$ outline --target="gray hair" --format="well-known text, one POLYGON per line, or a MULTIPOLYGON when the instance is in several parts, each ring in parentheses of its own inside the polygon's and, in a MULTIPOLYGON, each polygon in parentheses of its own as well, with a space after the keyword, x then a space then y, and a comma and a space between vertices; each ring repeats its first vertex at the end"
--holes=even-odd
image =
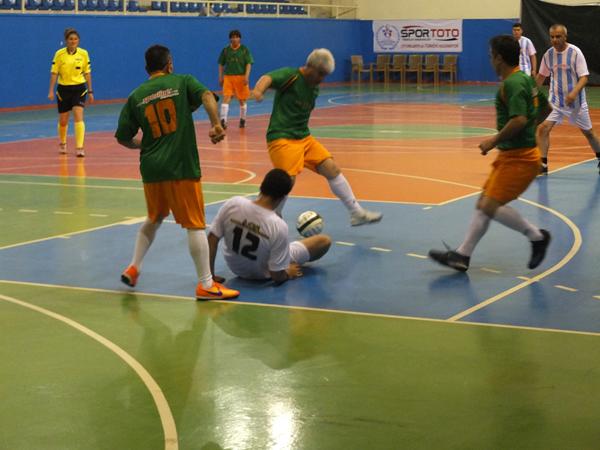
POLYGON ((308 56, 306 61, 306 65, 325 72, 330 75, 335 69, 335 62, 334 58, 332 54, 328 49, 324 48, 320 48, 318 49, 314 49, 308 56))
POLYGON ((561 24, 554 24, 550 27, 550 31, 554 30, 558 28, 562 28, 564 30, 564 34, 567 35, 568 35, 567 28, 565 25, 561 24))

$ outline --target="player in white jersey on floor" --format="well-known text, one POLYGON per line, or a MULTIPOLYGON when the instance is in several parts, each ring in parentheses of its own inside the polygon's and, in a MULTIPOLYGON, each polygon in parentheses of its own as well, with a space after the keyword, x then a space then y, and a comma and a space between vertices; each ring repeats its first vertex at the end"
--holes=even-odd
POLYGON ((585 57, 579 48, 567 42, 567 28, 560 24, 554 24, 549 29, 552 47, 546 51, 542 59, 536 81, 541 86, 546 78, 550 76, 549 100, 552 105, 553 110, 547 118, 538 128, 538 144, 542 154, 542 166, 541 173, 548 173, 548 165, 549 135, 555 124, 560 123, 566 118, 572 124, 576 125, 587 139, 599 162, 600 170, 600 144, 594 132, 587 104, 584 86, 587 84, 589 73, 585 57))
POLYGON ((521 23, 515 23, 512 28, 513 37, 519 42, 520 48, 519 69, 527 74, 535 77, 537 73, 537 65, 536 50, 531 40, 523 35, 523 32, 521 23))
POLYGON ((321 258, 327 252, 331 244, 330 236, 321 234, 289 243, 288 227, 285 221, 276 214, 275 210, 279 204, 289 193, 292 187, 292 178, 282 169, 272 169, 265 177, 260 187, 260 194, 256 200, 238 196, 230 199, 223 205, 212 222, 208 238, 210 251, 210 265, 215 280, 224 279, 215 275, 214 264, 219 242, 223 237, 225 244, 224 255, 227 265, 234 273, 242 278, 264 280, 269 278, 278 284, 302 275, 301 264, 321 258))

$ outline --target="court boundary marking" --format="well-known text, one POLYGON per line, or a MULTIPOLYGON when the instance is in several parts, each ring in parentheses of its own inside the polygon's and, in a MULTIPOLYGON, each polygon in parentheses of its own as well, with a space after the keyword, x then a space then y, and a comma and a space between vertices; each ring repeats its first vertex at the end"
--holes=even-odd
POLYGON ((163 301, 175 301, 208 304, 212 303, 284 309, 285 310, 298 310, 358 316, 387 319, 397 319, 445 324, 453 326, 477 326, 532 331, 600 337, 600 332, 596 332, 524 326, 518 325, 491 323, 459 321, 449 321, 445 319, 439 319, 415 316, 408 316, 380 313, 376 313, 301 306, 230 300, 213 300, 202 302, 192 297, 133 291, 78 287, 76 286, 58 285, 8 280, 0 280, 0 285, 5 284, 42 288, 63 289, 95 293, 121 295, 126 294, 133 296, 148 297, 163 301))
POLYGON ((178 450, 178 436, 175 421, 167 400, 163 392, 158 384, 147 370, 132 356, 118 345, 87 327, 72 319, 39 306, 15 298, 0 294, 0 300, 14 304, 34 311, 49 317, 65 324, 73 328, 79 332, 91 338, 115 354, 131 368, 138 376, 146 387, 153 399, 158 412, 163 430, 164 438, 164 446, 165 450, 178 450))

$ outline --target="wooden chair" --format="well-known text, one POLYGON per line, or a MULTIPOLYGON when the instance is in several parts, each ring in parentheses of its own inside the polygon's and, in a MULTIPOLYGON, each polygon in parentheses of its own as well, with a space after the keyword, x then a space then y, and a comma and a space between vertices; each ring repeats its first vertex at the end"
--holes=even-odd
POLYGON ((357 75, 357 80, 360 84, 362 77, 362 73, 369 73, 369 79, 372 83, 373 79, 373 75, 372 66, 365 67, 362 55, 351 55, 351 81, 353 81, 353 74, 356 73, 357 75))
POLYGON ((423 68, 422 59, 422 55, 418 54, 411 54, 409 57, 408 64, 405 70, 407 74, 412 72, 416 73, 417 83, 419 85, 421 84, 422 72, 422 66, 423 68))
POLYGON ((422 73, 433 73, 433 82, 434 86, 438 86, 439 82, 439 55, 429 54, 425 56, 424 67, 423 65, 422 73))
POLYGON ((449 80, 451 84, 457 83, 457 55, 444 55, 443 61, 441 66, 438 71, 440 75, 445 73, 449 74, 449 80))
POLYGON ((371 69, 373 74, 380 73, 383 75, 384 84, 388 82, 388 71, 390 63, 390 54, 384 54, 382 55, 377 55, 376 62, 371 64, 371 69))
POLYGON ((392 60, 392 64, 388 70, 388 76, 391 77, 395 73, 400 73, 400 79, 401 85, 405 85, 406 65, 406 55, 402 54, 398 54, 393 56, 392 60))

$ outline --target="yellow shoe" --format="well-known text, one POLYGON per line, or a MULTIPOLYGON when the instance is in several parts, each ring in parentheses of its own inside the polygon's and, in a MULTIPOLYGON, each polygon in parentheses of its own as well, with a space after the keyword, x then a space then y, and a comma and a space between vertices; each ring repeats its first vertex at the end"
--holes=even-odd
POLYGON ((121 277, 121 281, 125 284, 131 287, 135 287, 138 278, 140 273, 136 267, 132 265, 131 265, 122 273, 121 277))
POLYGON ((240 293, 238 290, 230 289, 221 284, 217 282, 213 282, 213 285, 207 289, 203 288, 201 283, 198 284, 196 290, 196 299, 199 300, 226 299, 232 299, 238 297, 240 293))

